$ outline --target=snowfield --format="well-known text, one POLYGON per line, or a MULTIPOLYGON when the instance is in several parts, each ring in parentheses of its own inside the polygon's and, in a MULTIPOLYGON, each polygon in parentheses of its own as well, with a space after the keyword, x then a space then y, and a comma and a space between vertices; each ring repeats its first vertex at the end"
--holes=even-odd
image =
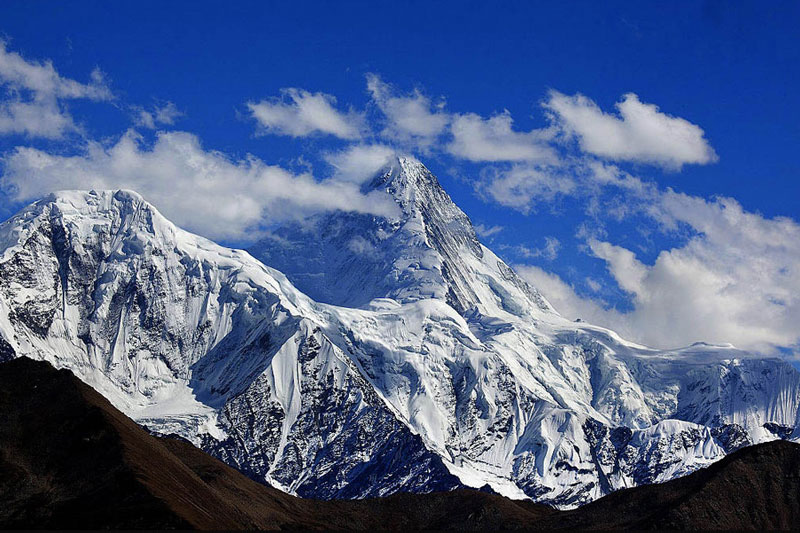
POLYGON ((759 358, 729 346, 697 345, 663 352, 625 341, 612 331, 561 317, 540 294, 478 240, 471 223, 420 162, 402 157, 364 187, 390 193, 403 214, 396 220, 338 211, 286 226, 248 252, 228 249, 177 228, 132 191, 65 191, 40 200, 0 226, 0 360, 25 355, 66 367, 151 431, 180 434, 253 477, 303 497, 358 498, 404 491, 422 492, 488 484, 499 493, 565 507, 576 506, 620 488, 667 480, 694 471, 745 445, 780 438, 799 439, 800 373, 784 360, 759 358))

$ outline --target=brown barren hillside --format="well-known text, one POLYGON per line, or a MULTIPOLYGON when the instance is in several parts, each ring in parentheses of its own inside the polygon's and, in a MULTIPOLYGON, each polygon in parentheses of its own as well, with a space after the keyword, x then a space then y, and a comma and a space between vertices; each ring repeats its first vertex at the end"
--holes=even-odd
POLYGON ((255 482, 184 441, 152 436, 66 370, 56 370, 47 363, 20 358, 0 365, 0 526, 7 528, 140 528, 261 529, 300 528, 385 529, 522 527, 553 511, 547 507, 475 491, 459 491, 426 495, 398 495, 379 500, 326 502, 301 499, 255 482))
POLYGON ((270 529, 302 528, 323 529, 646 529, 790 529, 800 527, 800 444, 776 442, 745 448, 704 470, 671 482, 621 491, 573 511, 561 512, 529 502, 514 501, 484 492, 468 490, 429 494, 398 494, 385 498, 355 501, 317 501, 298 498, 255 482, 183 440, 154 437, 114 408, 107 400, 65 370, 56 370, 47 363, 21 358, 0 365, 0 526, 5 528, 270 529))

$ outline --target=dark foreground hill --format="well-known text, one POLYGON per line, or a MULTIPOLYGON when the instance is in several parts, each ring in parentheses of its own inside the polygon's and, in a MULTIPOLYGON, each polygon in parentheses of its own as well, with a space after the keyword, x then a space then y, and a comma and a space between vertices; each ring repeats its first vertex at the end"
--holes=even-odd
POLYGON ((483 492, 463 490, 423 495, 401 494, 374 500, 324 502, 297 498, 255 482, 182 440, 154 437, 114 408, 101 396, 65 370, 58 371, 46 363, 20 358, 0 365, 0 528, 162 528, 245 529, 307 528, 328 529, 475 529, 554 528, 787 529, 800 527, 800 444, 776 442, 746 448, 699 472, 668 483, 621 491, 573 511, 561 512, 529 502, 518 502, 483 492))
POLYGON ((379 500, 326 502, 297 498, 257 483, 186 442, 175 439, 154 437, 112 406, 106 399, 65 370, 57 370, 47 363, 20 358, 0 365, 0 528, 183 528, 226 529, 329 528, 383 529, 522 527, 554 511, 547 507, 475 491, 460 491, 421 496, 399 495, 379 500))

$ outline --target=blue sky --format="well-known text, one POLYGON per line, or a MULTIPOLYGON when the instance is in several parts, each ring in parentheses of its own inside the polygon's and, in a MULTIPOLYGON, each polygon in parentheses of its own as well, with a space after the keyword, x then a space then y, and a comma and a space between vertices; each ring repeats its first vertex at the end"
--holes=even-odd
POLYGON ((598 322, 641 342, 666 347, 697 341, 729 342, 761 352, 794 354, 800 337, 800 187, 797 148, 800 143, 800 10, 797 3, 697 2, 645 3, 606 2, 513 3, 383 2, 188 3, 4 2, 0 7, 0 34, 5 43, 0 66, 0 152, 3 156, 1 218, 49 190, 67 187, 128 187, 137 189, 177 223, 227 244, 245 246, 280 220, 328 209, 354 209, 383 214, 380 200, 358 193, 358 176, 390 151, 408 152, 422 160, 484 233, 483 240, 543 291, 564 314, 598 322))

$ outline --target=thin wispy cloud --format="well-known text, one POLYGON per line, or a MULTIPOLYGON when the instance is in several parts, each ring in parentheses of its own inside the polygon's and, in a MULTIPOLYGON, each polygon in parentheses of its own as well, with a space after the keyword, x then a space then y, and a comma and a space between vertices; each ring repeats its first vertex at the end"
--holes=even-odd
POLYGON ((379 170, 388 164, 396 152, 393 148, 380 144, 356 144, 339 151, 328 152, 324 156, 325 161, 334 168, 334 177, 339 180, 351 182, 360 183, 374 176, 379 170))
POLYGON ((482 224, 476 224, 474 228, 478 236, 484 238, 489 238, 501 232, 505 227, 498 225, 489 226, 482 224))
POLYGON ((170 126, 175 124, 178 119, 184 116, 184 113, 180 111, 174 103, 169 101, 163 104, 154 106, 148 109, 136 106, 133 107, 133 115, 134 125, 149 129, 155 129, 160 126, 170 126))

